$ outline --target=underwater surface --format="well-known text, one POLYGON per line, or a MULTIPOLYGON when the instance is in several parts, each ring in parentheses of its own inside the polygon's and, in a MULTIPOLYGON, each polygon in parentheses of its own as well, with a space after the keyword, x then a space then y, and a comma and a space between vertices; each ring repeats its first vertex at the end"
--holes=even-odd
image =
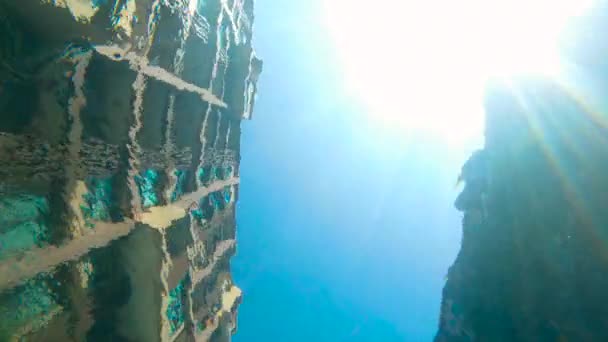
POLYGON ((608 32, 608 7, 602 3, 572 25, 559 51, 575 66, 559 79, 534 74, 489 81, 484 89, 485 142, 468 157, 457 174, 462 155, 440 158, 444 148, 421 139, 397 156, 389 133, 376 138, 364 121, 351 125, 359 117, 351 98, 333 92, 331 55, 322 43, 309 48, 317 59, 301 57, 303 38, 324 36, 323 27, 313 27, 304 3, 281 16, 287 5, 267 2, 260 18, 273 24, 261 25, 267 37, 261 43, 273 64, 265 94, 274 100, 255 103, 263 64, 253 48, 254 0, 0 0, 0 341, 232 341, 360 341, 513 342, 608 341, 608 176, 608 103, 604 96, 608 87, 608 47, 601 32, 608 32), (265 126, 243 141, 247 156, 241 156, 242 121, 251 119, 265 126), (253 118, 253 109, 263 109, 265 117, 253 118), (452 199, 453 179, 461 186, 452 199), (316 68, 320 59, 327 69, 316 68))

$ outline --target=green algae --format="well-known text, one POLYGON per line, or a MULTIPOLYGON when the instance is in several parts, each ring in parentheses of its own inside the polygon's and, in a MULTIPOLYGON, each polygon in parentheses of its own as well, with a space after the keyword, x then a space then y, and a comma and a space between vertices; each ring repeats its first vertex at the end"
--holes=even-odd
POLYGON ((3 215, 0 215, 0 232, 4 230, 8 227, 12 227, 26 221, 35 221, 42 215, 48 213, 49 209, 49 205, 45 198, 31 195, 19 195, 19 196, 0 198, 0 211, 3 215))
POLYGON ((184 192, 188 174, 187 170, 175 170, 174 175, 176 178, 176 183, 171 195, 171 199, 170 197, 171 202, 174 202, 181 197, 181 196, 184 192))
POLYGON ((54 298, 53 293, 44 280, 38 278, 31 280, 11 294, 5 294, 0 299, 2 305, 0 305, 0 340, 4 340, 8 334, 15 335, 20 335, 32 331, 36 331, 45 326, 52 315, 61 309, 54 298))
POLYGON ((87 226, 93 228, 93 224, 92 221, 111 221, 111 215, 110 211, 113 204, 112 201, 112 178, 99 179, 95 178, 90 178, 87 183, 88 193, 83 196, 85 203, 81 207, 87 226))
POLYGON ((223 190, 224 200, 226 204, 230 203, 232 195, 231 187, 229 186, 225 186, 223 190))
POLYGON ((186 285, 188 281, 187 275, 176 287, 169 292, 168 301, 168 305, 166 311, 166 316, 169 322, 170 328, 170 334, 173 335, 184 324, 185 318, 185 308, 184 301, 186 285))
POLYGON ((0 260, 15 253, 26 251, 36 246, 41 246, 45 244, 48 239, 48 229, 44 220, 49 211, 49 207, 46 198, 28 195, 18 196, 0 199, 0 232, 0 260))
POLYGON ((199 168, 197 171, 197 178, 200 182, 204 182, 206 176, 206 172, 204 168, 199 168))
POLYGON ((209 195, 209 200, 214 209, 218 210, 221 209, 221 200, 220 200, 222 196, 221 193, 221 191, 217 191, 210 194, 209 195))
POLYGON ((160 173, 157 171, 152 169, 148 169, 141 174, 135 177, 135 181, 138 187, 142 201, 142 204, 144 208, 155 206, 160 204, 160 197, 156 190, 160 182, 160 173))

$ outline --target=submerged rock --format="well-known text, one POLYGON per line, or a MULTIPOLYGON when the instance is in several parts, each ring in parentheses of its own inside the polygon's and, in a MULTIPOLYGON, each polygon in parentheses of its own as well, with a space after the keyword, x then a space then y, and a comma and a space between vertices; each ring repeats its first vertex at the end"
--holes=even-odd
MULTIPOLYGON (((595 83, 576 83, 540 77, 523 77, 489 85, 486 92, 486 140, 484 148, 472 156, 463 169, 462 176, 465 186, 455 205, 464 214, 462 246, 456 260, 449 270, 443 296, 437 342, 474 341, 510 342, 515 341, 608 341, 608 232, 608 212, 606 208, 608 189, 608 113, 593 94, 606 93, 606 64, 593 63, 593 56, 606 55, 606 45, 575 35, 573 39, 581 44, 564 48, 563 54, 577 63, 579 75, 597 79, 595 83)), ((583 18, 573 29, 588 32, 606 32, 605 9, 598 8, 592 17, 583 18)))

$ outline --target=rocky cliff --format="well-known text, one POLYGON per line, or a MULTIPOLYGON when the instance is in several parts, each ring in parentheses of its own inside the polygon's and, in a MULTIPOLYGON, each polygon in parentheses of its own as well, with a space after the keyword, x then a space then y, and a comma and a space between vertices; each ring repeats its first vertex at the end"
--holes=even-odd
POLYGON ((526 77, 494 82, 488 86, 485 99, 486 117, 485 147, 471 156, 462 169, 461 178, 465 185, 455 204, 463 214, 463 236, 461 249, 449 272, 443 295, 439 330, 434 341, 510 341, 608 341, 608 231, 608 114, 601 100, 606 90, 605 40, 596 32, 606 32, 606 8, 598 7, 594 13, 574 23, 563 49, 564 56, 572 63, 563 77, 526 77))
POLYGON ((261 64, 251 46, 254 15, 252 0, 0 0, 0 340, 63 341, 185 341, 228 340, 236 327, 236 310, 242 294, 232 281, 229 261, 235 250, 235 203, 238 198, 241 120, 251 118, 261 64))

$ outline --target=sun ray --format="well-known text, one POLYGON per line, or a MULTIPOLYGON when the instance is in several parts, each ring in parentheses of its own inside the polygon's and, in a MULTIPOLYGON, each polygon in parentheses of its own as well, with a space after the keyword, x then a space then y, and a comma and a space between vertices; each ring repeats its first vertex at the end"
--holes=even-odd
POLYGON ((364 106, 372 119, 388 128, 402 130, 405 135, 426 135, 448 143, 460 146, 480 136, 483 129, 482 94, 486 79, 494 76, 507 77, 528 72, 552 76, 559 73, 560 62, 557 46, 560 33, 571 18, 581 15, 591 4, 591 0, 498 0, 494 1, 468 0, 453 2, 433 0, 378 0, 371 5, 367 0, 325 0, 324 5, 326 29, 336 48, 336 52, 348 91, 364 106))

